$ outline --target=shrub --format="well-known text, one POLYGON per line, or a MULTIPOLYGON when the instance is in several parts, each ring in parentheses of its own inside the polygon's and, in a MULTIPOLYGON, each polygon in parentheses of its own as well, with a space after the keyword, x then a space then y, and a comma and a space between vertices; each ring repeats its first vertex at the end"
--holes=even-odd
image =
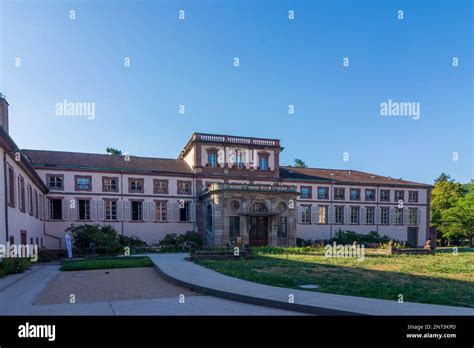
POLYGON ((312 254, 319 253, 322 251, 317 249, 312 246, 298 247, 285 247, 265 246, 260 247, 255 247, 251 248, 251 252, 255 255, 272 254, 312 254))
POLYGON ((3 258, 1 262, 0 263, 0 269, 2 274, 5 275, 12 274, 21 273, 30 268, 31 266, 31 260, 28 258, 3 258))
POLYGON ((109 255, 115 253, 120 249, 119 238, 115 229, 109 225, 93 225, 86 224, 82 225, 71 225, 66 231, 72 233, 73 245, 78 254, 100 254, 109 255))
POLYGON ((193 246, 198 248, 202 248, 203 242, 201 237, 197 232, 187 231, 184 235, 168 234, 159 242, 160 251, 165 252, 172 252, 189 251, 193 246))
POLYGON ((387 235, 381 236, 375 231, 372 231, 367 234, 360 234, 353 231, 345 231, 339 230, 333 238, 327 242, 331 244, 334 242, 345 245, 351 244, 355 241, 359 244, 363 244, 365 245, 371 243, 387 243, 390 241, 390 237, 386 236, 387 235))
POLYGON ((38 258, 38 262, 49 262, 55 259, 55 257, 51 252, 51 251, 46 248, 41 248, 39 251, 38 258))
POLYGON ((135 236, 130 236, 132 237, 126 236, 120 236, 119 239, 119 243, 121 247, 129 246, 130 247, 146 247, 147 245, 147 243, 141 240, 139 237, 135 236))

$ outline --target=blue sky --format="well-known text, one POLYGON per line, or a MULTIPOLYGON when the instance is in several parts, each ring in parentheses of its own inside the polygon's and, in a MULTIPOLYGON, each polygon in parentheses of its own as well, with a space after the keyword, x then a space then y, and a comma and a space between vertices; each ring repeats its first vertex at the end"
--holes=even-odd
POLYGON ((20 147, 27 148, 103 153, 108 145, 136 155, 175 158, 193 132, 279 138, 285 148, 281 158, 283 165, 301 157, 311 167, 353 169, 428 183, 443 171, 464 183, 473 177, 473 87, 472 83, 473 11, 471 1, 210 1, 24 1, 0 0, 1 47, 0 87, 10 104, 10 133, 20 147), (418 102, 421 108, 420 119, 380 116, 380 103, 389 101, 418 102), (65 99, 72 102, 95 102, 96 118, 56 116, 55 104, 65 99), (185 10, 186 20, 178 20, 178 10, 185 10), (452 67, 452 57, 459 57, 459 68, 452 67), (295 20, 288 20, 288 10, 295 10, 295 20), (404 20, 397 20, 397 10, 404 10, 404 20), (350 67, 342 67, 343 57, 349 57, 350 67), (240 68, 233 67, 234 56, 240 58, 240 68), (180 104, 186 105, 184 116, 177 111, 180 104), (289 104, 295 105, 295 115, 288 114, 289 104), (124 67, 124 57, 130 57, 131 67, 124 67), (77 18, 70 20, 69 10, 74 10, 77 18), (21 58, 21 67, 15 67, 15 58, 21 58), (343 152, 349 152, 349 161, 343 161, 343 152), (453 161, 453 152, 458 152, 458 161, 453 161))

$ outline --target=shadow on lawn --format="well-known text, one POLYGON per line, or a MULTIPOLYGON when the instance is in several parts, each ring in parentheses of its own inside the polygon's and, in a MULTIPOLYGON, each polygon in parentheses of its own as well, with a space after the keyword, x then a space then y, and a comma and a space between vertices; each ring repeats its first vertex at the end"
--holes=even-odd
MULTIPOLYGON (((402 295, 404 301, 468 307, 474 307, 474 283, 467 281, 389 271, 344 266, 340 264, 331 264, 321 263, 316 260, 311 262, 293 260, 279 257, 265 256, 260 256, 251 260, 228 261, 224 263, 220 261, 209 263, 204 261, 203 265, 230 276, 274 286, 295 288, 303 290, 346 295, 368 297, 398 301, 402 295), (308 284, 317 285, 318 289, 303 289, 299 286, 308 284)), ((370 255, 365 258, 388 258, 383 255, 370 255)))

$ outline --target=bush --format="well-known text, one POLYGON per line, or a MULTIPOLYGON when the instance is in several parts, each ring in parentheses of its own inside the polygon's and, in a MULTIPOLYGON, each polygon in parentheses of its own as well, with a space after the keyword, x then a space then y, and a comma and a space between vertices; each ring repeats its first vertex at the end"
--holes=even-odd
POLYGON ((165 252, 172 252, 189 251, 193 247, 202 248, 203 242, 201 236, 195 232, 189 231, 184 234, 185 235, 167 234, 159 243, 160 251, 165 252))
POLYGON ((46 248, 42 248, 39 250, 38 261, 39 262, 49 262, 55 259, 56 257, 46 248))
POLYGON ((390 241, 390 237, 386 236, 387 235, 381 236, 375 231, 372 231, 367 234, 360 234, 353 231, 345 231, 339 230, 333 238, 328 241, 329 244, 336 242, 336 244, 342 244, 344 245, 353 244, 354 241, 359 244, 363 244, 365 245, 371 243, 387 243, 390 241))
POLYGON ((251 247, 251 253, 255 255, 272 254, 314 254, 322 251, 317 249, 312 246, 296 247, 285 247, 265 246, 260 247, 251 247))
POLYGON ((109 255, 118 252, 120 249, 119 238, 116 230, 111 225, 93 225, 86 224, 82 225, 71 225, 65 232, 71 232, 73 240, 73 245, 76 250, 76 253, 80 255, 87 254, 96 254, 109 255))
POLYGON ((0 276, 4 276, 10 274, 22 273, 23 272, 31 267, 31 260, 28 258, 3 258, 1 262, 0 263, 0 276))

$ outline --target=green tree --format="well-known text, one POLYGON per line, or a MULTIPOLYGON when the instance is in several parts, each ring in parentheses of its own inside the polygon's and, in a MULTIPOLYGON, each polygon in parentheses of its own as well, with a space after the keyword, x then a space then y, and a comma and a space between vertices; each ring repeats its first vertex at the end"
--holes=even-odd
POLYGON ((450 179, 449 175, 442 173, 436 180, 434 187, 431 193, 430 218, 430 222, 431 226, 437 228, 438 236, 444 239, 451 240, 449 232, 446 236, 443 231, 447 229, 447 223, 443 224, 443 213, 454 206, 458 199, 462 197, 462 186, 460 183, 456 183, 450 179))
POLYGON ((299 168, 306 168, 308 167, 306 163, 303 160, 299 159, 295 159, 294 162, 294 167, 299 168))
POLYGON ((470 189, 470 192, 463 196, 455 200, 454 204, 448 209, 442 212, 442 219, 441 228, 446 239, 451 240, 457 240, 466 238, 469 239, 471 248, 473 246, 474 232, 474 191, 470 189))
POLYGON ((107 146, 106 151, 108 154, 121 156, 122 155, 122 151, 114 148, 108 147, 107 146))

